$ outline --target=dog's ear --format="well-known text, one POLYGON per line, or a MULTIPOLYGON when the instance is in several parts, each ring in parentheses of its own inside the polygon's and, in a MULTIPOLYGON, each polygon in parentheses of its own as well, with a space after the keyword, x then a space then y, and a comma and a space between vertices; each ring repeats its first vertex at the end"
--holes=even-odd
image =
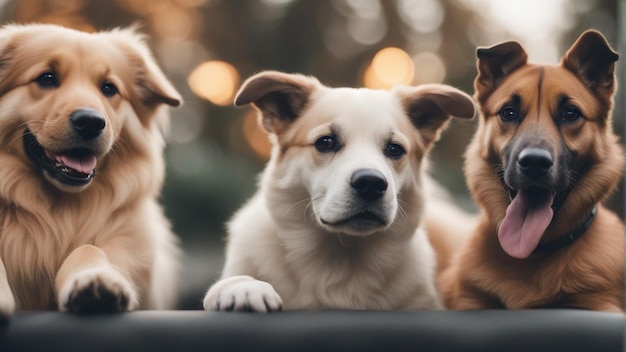
POLYGON ((439 84, 429 84, 411 88, 405 87, 398 87, 395 91, 398 95, 404 108, 412 122, 421 135, 424 142, 424 147, 427 148, 438 139, 441 131, 445 127, 451 116, 469 119, 473 118, 476 112, 474 101, 469 95, 457 89, 447 85, 439 84))
POLYGON ((162 104, 166 104, 170 106, 177 107, 181 105, 183 101, 181 96, 165 76, 154 60, 150 55, 141 55, 135 70, 136 74, 135 85, 142 100, 146 105, 151 106, 162 104))
POLYGON ((165 76, 154 59, 146 42, 145 36, 141 34, 137 31, 137 26, 132 26, 128 28, 118 29, 108 32, 101 32, 96 34, 109 38, 118 45, 123 48, 128 60, 132 75, 134 93, 142 104, 151 110, 161 104, 165 104, 176 107, 183 103, 181 96, 165 76))
POLYGON ((610 47, 606 39, 600 32, 593 30, 588 30, 581 35, 564 56, 562 60, 561 65, 581 79, 584 84, 592 91, 601 91, 611 96, 615 87, 615 63, 618 59, 619 55, 610 47))
POLYGON ((478 48, 476 52, 478 74, 475 80, 475 87, 477 94, 477 99, 481 102, 495 90, 502 82, 504 78, 522 66, 526 64, 528 57, 526 52, 518 42, 510 41, 486 48, 478 48))
POLYGON ((235 106, 242 106, 252 103, 261 113, 261 124, 265 130, 271 133, 278 134, 282 133, 287 127, 292 122, 299 116, 309 100, 310 96, 315 89, 321 86, 317 79, 297 74, 289 74, 273 71, 266 71, 248 78, 243 84, 235 98, 235 106))
POLYGON ((13 50, 17 45, 15 42, 14 38, 20 27, 17 25, 5 25, 0 30, 0 96, 4 95, 12 84, 13 81, 19 73, 11 69, 11 65, 14 55, 13 50))

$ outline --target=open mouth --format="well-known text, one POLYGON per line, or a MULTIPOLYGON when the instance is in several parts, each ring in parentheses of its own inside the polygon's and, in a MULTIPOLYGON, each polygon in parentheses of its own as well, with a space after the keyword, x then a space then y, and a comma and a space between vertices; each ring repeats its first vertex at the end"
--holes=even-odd
POLYGON ((369 230, 387 225, 385 221, 377 214, 373 212, 369 211, 364 211, 335 222, 328 222, 323 219, 320 220, 323 224, 335 227, 348 227, 354 230, 359 231, 369 230))
POLYGON ((556 193, 550 190, 536 187, 531 188, 516 190, 507 189, 511 201, 507 208, 505 216, 500 226, 498 233, 498 237, 501 246, 509 256, 521 259, 528 257, 535 249, 538 245, 545 231, 551 222, 555 212, 554 208, 555 204, 556 193))
POLYGON ((60 151, 54 151, 44 148, 30 131, 26 130, 23 136, 24 147, 27 154, 35 164, 39 168, 45 171, 51 177, 66 185, 73 186, 83 186, 87 184, 92 180, 96 173, 95 168, 97 163, 97 159, 93 152, 86 148, 76 148, 60 151))

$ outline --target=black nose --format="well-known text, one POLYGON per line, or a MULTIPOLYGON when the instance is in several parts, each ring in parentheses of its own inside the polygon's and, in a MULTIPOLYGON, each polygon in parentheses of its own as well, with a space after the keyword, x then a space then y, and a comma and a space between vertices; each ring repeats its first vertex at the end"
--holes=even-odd
POLYGON ((350 180, 350 184, 352 187, 361 198, 367 201, 373 201, 379 199, 385 192, 388 186, 388 184, 383 174, 377 170, 371 169, 360 169, 353 173, 350 180))
POLYGON ((553 158, 550 152, 544 149, 536 148, 527 148, 522 150, 518 157, 517 163, 522 173, 529 177, 537 178, 547 174, 553 163, 553 158))
POLYGON ((99 136, 103 130, 106 124, 105 120, 102 114, 96 110, 90 109, 80 109, 73 112, 70 116, 70 122, 72 127, 77 134, 86 139, 93 139, 99 136))

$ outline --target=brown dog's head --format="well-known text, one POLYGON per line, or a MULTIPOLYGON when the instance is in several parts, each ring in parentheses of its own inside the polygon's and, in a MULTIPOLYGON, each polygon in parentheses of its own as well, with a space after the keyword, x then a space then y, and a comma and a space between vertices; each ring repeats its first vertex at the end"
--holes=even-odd
POLYGON ((476 97, 482 113, 479 128, 466 154, 466 174, 469 186, 477 201, 487 211, 498 231, 500 244, 509 255, 519 258, 528 257, 542 240, 548 241, 576 228, 597 203, 611 193, 622 175, 623 153, 611 125, 611 115, 615 86, 614 67, 618 56, 599 32, 587 30, 562 58, 560 65, 540 65, 527 63, 527 52, 516 42, 507 42, 488 48, 477 49, 478 75, 475 81, 476 97))
POLYGON ((131 144, 147 138, 158 108, 164 104, 175 106, 180 104, 181 98, 154 62, 142 37, 132 29, 117 30, 90 34, 52 25, 10 25, 0 28, 0 151, 5 169, 10 162, 15 174, 19 168, 30 169, 29 175, 41 175, 58 189, 69 192, 79 192, 91 184, 97 169, 99 174, 112 156, 119 158, 136 148, 131 144), (110 153, 116 147, 120 150, 110 153))

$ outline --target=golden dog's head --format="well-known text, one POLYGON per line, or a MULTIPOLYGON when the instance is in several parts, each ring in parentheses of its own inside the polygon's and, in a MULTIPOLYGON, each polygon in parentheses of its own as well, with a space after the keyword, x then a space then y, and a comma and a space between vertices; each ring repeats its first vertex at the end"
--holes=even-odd
POLYGON ((562 58, 560 65, 540 65, 528 63, 526 51, 516 42, 507 42, 488 48, 478 49, 478 75, 475 81, 476 97, 481 109, 479 127, 466 155, 466 174, 469 186, 477 201, 487 211, 499 232, 500 245, 512 257, 525 258, 531 254, 542 240, 548 241, 574 229, 591 211, 597 202, 602 201, 615 187, 621 177, 623 161, 623 152, 613 131, 611 115, 615 86, 614 67, 618 56, 599 32, 587 31, 579 38, 562 58))
MULTIPOLYGON (((19 168, 29 168, 25 175, 37 174, 62 191, 77 192, 89 187, 95 175, 105 168, 112 155, 119 158, 136 150, 130 139, 142 140, 153 127, 157 109, 163 104, 178 106, 182 99, 154 62, 142 37, 132 29, 115 30, 90 34, 52 25, 9 25, 0 28, 0 152, 4 161, 12 164, 17 174, 19 168)), ((2 167, 9 168, 6 162, 2 167)))
POLYGON ((284 226, 321 228, 328 232, 362 236, 389 228, 394 223, 405 223, 406 229, 400 232, 411 234, 417 225, 421 204, 420 180, 422 160, 451 115, 469 118, 474 116, 474 103, 468 95, 454 88, 443 85, 426 85, 418 87, 398 87, 392 91, 346 88, 330 88, 323 85, 315 78, 276 72, 264 72, 249 78, 243 85, 236 98, 236 105, 253 104, 259 111, 260 123, 273 139, 274 150, 264 181, 271 213, 284 226), (400 209, 410 214, 397 216, 400 209))

